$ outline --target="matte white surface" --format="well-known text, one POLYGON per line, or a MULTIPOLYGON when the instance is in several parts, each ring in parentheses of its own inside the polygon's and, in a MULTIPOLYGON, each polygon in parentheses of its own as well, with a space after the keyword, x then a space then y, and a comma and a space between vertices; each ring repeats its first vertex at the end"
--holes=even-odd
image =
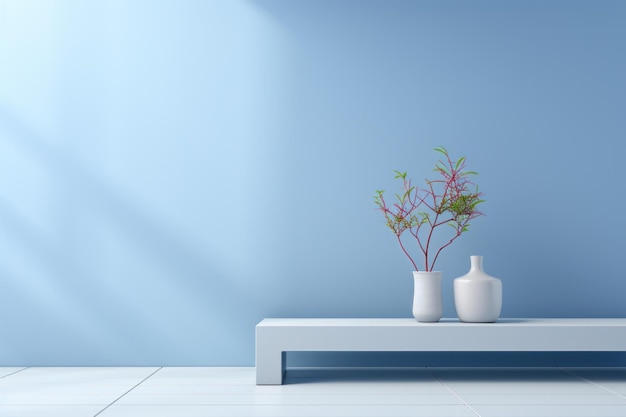
POLYGON ((442 276, 442 272, 438 271, 413 271, 414 291, 412 309, 413 315, 415 319, 421 322, 437 322, 442 318, 443 312, 442 286, 441 282, 442 276))
POLYGON ((457 315, 462 322, 486 323, 495 322, 500 316, 502 304, 502 283, 500 279, 488 275, 483 269, 483 256, 470 256, 470 260, 471 266, 469 271, 466 275, 456 278, 453 282, 454 302, 457 315))
POLYGON ((10 374, 0 378, 0 416, 5 417, 136 417, 287 416, 291 417, 324 416, 346 417, 351 416, 441 416, 502 417, 513 416, 626 417, 626 395, 614 392, 612 387, 626 384, 626 368, 337 368, 288 370, 284 385, 256 386, 254 367, 240 368, 28 368, 16 374, 5 373, 7 368, 0 368, 0 374, 10 374), (112 388, 118 391, 119 395, 106 394, 112 388))
POLYGON ((256 327, 256 358, 257 384, 281 384, 285 368, 285 352, 290 351, 626 351, 626 319, 611 318, 607 319, 501 319, 494 323, 463 323, 457 320, 447 319, 434 323, 422 323, 412 319, 264 319, 256 327))

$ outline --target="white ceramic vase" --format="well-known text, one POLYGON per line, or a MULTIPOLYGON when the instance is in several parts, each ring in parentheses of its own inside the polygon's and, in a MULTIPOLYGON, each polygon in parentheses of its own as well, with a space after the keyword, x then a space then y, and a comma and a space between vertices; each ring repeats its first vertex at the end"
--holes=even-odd
POLYGON ((443 314, 442 290, 441 281, 442 273, 438 271, 432 271, 428 272, 420 271, 413 271, 414 283, 413 312, 414 317, 420 322, 436 322, 440 320, 443 314))
POLYGON ((491 276, 484 272, 482 263, 483 259, 482 256, 470 256, 471 264, 470 271, 465 275, 454 280, 454 298, 455 306, 459 319, 464 322, 481 323, 495 322, 499 318, 502 304, 502 284, 500 279, 491 276))

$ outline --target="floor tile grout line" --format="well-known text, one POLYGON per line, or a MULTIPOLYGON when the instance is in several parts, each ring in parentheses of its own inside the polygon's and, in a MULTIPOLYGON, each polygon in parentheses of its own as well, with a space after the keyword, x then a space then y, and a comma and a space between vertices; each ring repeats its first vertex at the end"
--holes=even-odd
POLYGON ((434 378, 448 390, 459 400, 474 413, 477 417, 481 417, 479 413, 472 407, 460 396, 450 387, 442 380, 438 377, 434 375, 430 368, 431 367, 425 367, 425 368, 430 375, 434 378))
POLYGON ((1 379, 14 375, 25 370, 29 369, 29 367, 25 367, 9 374, 5 375, 1 377, 0 378, 1 379))
POLYGON ((606 387, 602 385, 580 376, 565 369, 559 367, 558 369, 559 369, 564 372, 577 378, 589 383, 602 389, 610 393, 618 396, 621 398, 626 399, 626 396, 621 394, 606 387))
POLYGON ((121 399, 126 395, 143 383, 158 372, 164 368, 160 367, 157 369, 138 383, 122 394, 113 401, 110 403, 96 414, 92 417, 97 417, 121 399))

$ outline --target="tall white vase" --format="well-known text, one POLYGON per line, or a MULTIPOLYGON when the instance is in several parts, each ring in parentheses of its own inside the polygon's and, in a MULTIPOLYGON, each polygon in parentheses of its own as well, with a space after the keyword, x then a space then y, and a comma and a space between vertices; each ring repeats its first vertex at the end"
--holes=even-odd
POLYGON ((454 280, 454 298, 455 306, 459 319, 464 322, 484 323, 495 322, 499 318, 502 304, 502 284, 500 280, 491 276, 484 272, 482 263, 483 259, 482 256, 470 256, 471 264, 470 271, 465 275, 454 280))
POLYGON ((438 271, 432 271, 428 272, 420 271, 413 271, 414 283, 413 314, 416 319, 421 322, 436 322, 440 320, 443 314, 442 289, 441 281, 442 273, 438 271))

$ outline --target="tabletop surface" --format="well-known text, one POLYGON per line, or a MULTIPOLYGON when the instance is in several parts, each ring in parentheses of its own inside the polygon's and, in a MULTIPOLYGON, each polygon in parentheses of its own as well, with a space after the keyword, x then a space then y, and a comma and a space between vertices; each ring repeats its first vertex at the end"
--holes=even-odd
POLYGON ((552 327, 575 326, 579 327, 592 326, 603 326, 626 327, 626 318, 503 318, 494 323, 465 323, 456 319, 446 318, 434 323, 421 323, 412 318, 265 318, 257 326, 266 327, 288 327, 292 326, 303 327, 353 327, 366 326, 375 327, 379 326, 400 327, 413 327, 418 326, 437 327, 468 326, 541 327, 545 326, 552 327))

